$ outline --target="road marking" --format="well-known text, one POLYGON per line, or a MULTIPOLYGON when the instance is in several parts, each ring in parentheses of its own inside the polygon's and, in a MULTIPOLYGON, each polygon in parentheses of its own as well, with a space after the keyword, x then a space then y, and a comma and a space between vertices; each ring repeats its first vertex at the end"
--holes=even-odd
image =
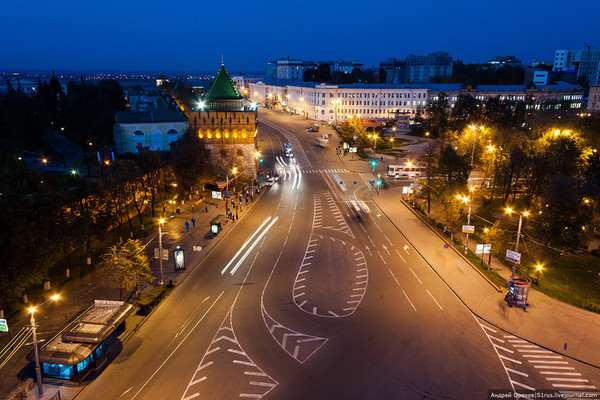
POLYGON ((387 264, 385 260, 379 251, 378 249, 377 252, 380 256, 382 260, 384 263, 385 264, 387 264))
POLYGON ((482 324, 480 324, 481 327, 486 329, 492 332, 493 333, 497 333, 497 331, 493 329, 482 324))
POLYGON ((245 371, 244 373, 245 375, 258 376, 266 377, 268 376, 267 374, 263 372, 253 371, 245 371))
POLYGON ((374 247, 377 247, 372 240, 368 234, 367 237, 370 241, 374 247))
POLYGON ((202 316, 190 330, 182 340, 162 363, 154 372, 142 386, 134 395, 132 398, 132 400, 137 397, 137 396, 147 385, 169 360, 200 323, 212 309, 216 303, 217 303, 224 293, 223 290, 211 305, 205 312, 202 316))
MULTIPOLYGON (((262 232, 254 241, 253 243, 239 260, 237 264, 234 266, 230 272, 231 275, 235 275, 234 274, 241 265, 246 258, 256 245, 265 235, 277 221, 280 218, 276 216, 262 232)), ((255 259, 253 260, 256 260, 256 256, 255 259)), ((257 254, 258 256, 258 251, 257 254)))
POLYGON ((528 354, 523 354, 524 357, 532 357, 550 359, 562 359, 562 357, 560 356, 550 356, 546 355, 528 354))
POLYGON ((415 277, 419 282, 420 283, 422 284, 422 282, 416 274, 412 269, 412 268, 409 267, 409 269, 415 277))
POLYGON ((303 285, 295 287, 294 288, 293 290, 296 290, 301 289, 306 287, 306 285, 303 285))
POLYGON ((207 379, 207 377, 205 376, 202 377, 196 380, 190 382, 189 386, 191 386, 201 382, 207 379))
POLYGON ((497 345, 493 343, 491 344, 496 348, 498 348, 505 351, 510 353, 514 353, 515 352, 511 350, 501 346, 497 345))
MULTIPOLYGON (((501 355, 498 353, 499 358, 505 359, 511 362, 518 364, 522 364, 522 362, 505 356, 501 355)), ((506 370, 506 367, 505 368, 506 370)))
POLYGON ((393 244, 387 236, 387 235, 384 234, 384 236, 390 244, 391 245, 393 246, 393 244))
POLYGON ((307 302, 307 300, 305 300, 299 304, 300 308, 302 308, 307 302))
POLYGON ((201 395, 198 393, 196 393, 192 395, 184 398, 181 400, 190 400, 199 396, 201 395))
POLYGON ((391 254, 388 249, 387 246, 383 245, 383 249, 389 254, 387 255, 391 255, 391 254))
POLYGON ((410 246, 406 245, 402 248, 407 252, 405 253, 409 254, 408 249, 410 248, 408 247, 410 246))
POLYGON ((510 382, 513 384, 515 384, 524 388, 525 389, 532 391, 535 391, 535 388, 532 387, 521 383, 513 380, 511 378, 510 382))
MULTIPOLYGON (((549 369, 568 370, 574 370, 574 368, 569 366, 569 367, 560 366, 546 365, 534 365, 535 368, 544 369, 549 369)), ((550 372, 551 371, 547 372, 550 373, 550 372)))
POLYGON ((560 388, 582 389, 596 389, 596 387, 592 385, 581 385, 563 384, 552 384, 553 387, 560 388))
POLYGON ((581 378, 577 378, 557 377, 547 377, 549 378, 545 378, 549 381, 557 381, 574 382, 589 383, 589 380, 587 379, 581 378))
POLYGON ((551 371, 540 371, 541 374, 545 374, 560 375, 579 376, 581 376, 581 374, 576 372, 569 372, 551 371))
POLYGON ((531 363, 537 363, 554 364, 568 364, 568 362, 566 361, 557 361, 539 360, 535 360, 529 359, 531 360, 527 360, 531 363))
POLYGON ((406 291, 402 290, 405 296, 410 304, 416 313, 417 310, 411 301, 408 296, 405 292, 406 291))
POLYGON ((429 291, 430 290, 426 289, 427 292, 431 297, 440 309, 440 310, 444 310, 443 309, 441 306, 434 297, 429 291))
POLYGON ((406 261, 403 257, 396 248, 395 250, 404 263, 406 263, 406 261))
POLYGON ((506 370, 513 373, 526 377, 530 376, 529 375, 523 372, 512 369, 507 367, 506 370))

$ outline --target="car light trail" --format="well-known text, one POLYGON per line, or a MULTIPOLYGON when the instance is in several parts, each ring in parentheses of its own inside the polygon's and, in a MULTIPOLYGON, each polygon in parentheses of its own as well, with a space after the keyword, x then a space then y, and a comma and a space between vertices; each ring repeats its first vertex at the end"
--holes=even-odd
POLYGON ((250 247, 244 254, 237 263, 231 271, 230 274, 233 275, 237 270, 248 255, 253 249, 256 245, 264 236, 270 229, 278 219, 278 217, 275 217, 263 231, 254 241, 250 247))
POLYGON ((269 215, 268 219, 267 217, 262 224, 256 230, 244 243, 242 246, 234 256, 224 268, 221 272, 221 275, 223 275, 234 261, 252 239, 263 227, 271 218, 269 215))

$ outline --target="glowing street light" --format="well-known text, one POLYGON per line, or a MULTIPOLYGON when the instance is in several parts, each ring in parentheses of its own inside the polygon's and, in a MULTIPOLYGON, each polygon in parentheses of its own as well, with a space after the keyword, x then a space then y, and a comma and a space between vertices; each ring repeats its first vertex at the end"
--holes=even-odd
MULTIPOLYGON (((522 213, 517 213, 519 216, 519 221, 517 235, 515 247, 515 252, 519 253, 518 252, 519 242, 521 232, 523 216, 527 217, 530 213, 526 211, 522 213)), ((511 280, 514 279, 516 267, 516 262, 513 262, 511 277, 511 280)), ((510 214, 511 214, 515 211, 510 208, 506 208, 506 212, 510 214)))
POLYGON ((539 284, 540 273, 543 268, 542 265, 538 264, 539 265, 536 265, 537 274, 536 283, 538 286, 539 284))
POLYGON ((36 324, 35 320, 34 313, 38 308, 52 300, 56 300, 60 297, 57 293, 42 303, 38 306, 29 308, 31 315, 30 321, 32 330, 32 337, 34 349, 34 358, 36 377, 38 389, 38 399, 43 399, 43 390, 42 383, 40 366, 39 357, 39 353, 37 339, 36 328, 36 324))
MULTIPOLYGON (((467 196, 456 195, 457 199, 462 200, 463 202, 468 204, 468 208, 467 225, 470 225, 471 209, 472 209, 471 200, 471 195, 467 196)), ((468 251, 469 233, 467 231, 466 233, 465 248, 464 253, 466 257, 468 253, 468 251)), ((474 188, 470 188, 470 189, 471 194, 474 190, 474 188)))
POLYGON ((162 224, 166 221, 164 220, 166 219, 163 218, 159 219, 159 227, 158 225, 159 232, 158 236, 159 242, 159 270, 160 274, 159 281, 158 285, 163 285, 164 281, 163 271, 162 244, 162 224))
POLYGON ((228 217, 228 210, 229 212, 228 204, 229 204, 228 200, 230 196, 229 189, 228 190, 229 178, 229 174, 231 173, 235 175, 237 173, 237 169, 235 166, 232 170, 227 172, 226 179, 227 180, 226 185, 226 210, 225 208, 226 213, 226 217, 225 219, 227 223, 228 217))

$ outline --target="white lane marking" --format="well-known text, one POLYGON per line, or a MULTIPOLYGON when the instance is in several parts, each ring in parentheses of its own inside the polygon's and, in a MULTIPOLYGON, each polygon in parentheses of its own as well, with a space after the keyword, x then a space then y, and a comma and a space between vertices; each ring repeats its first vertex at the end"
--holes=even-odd
POLYGON ((244 373, 245 375, 258 376, 266 377, 268 376, 267 374, 263 372, 253 371, 245 371, 244 373))
POLYGON ((493 342, 492 345, 496 348, 498 348, 505 351, 510 353, 514 353, 514 351, 506 348, 502 346, 494 344, 493 342))
POLYGON ((506 370, 512 373, 513 373, 526 377, 530 376, 529 375, 523 372, 512 369, 507 367, 506 370))
POLYGON ((481 327, 486 329, 494 333, 497 333, 497 331, 493 329, 482 324, 480 324, 481 327))
POLYGON ((199 396, 201 395, 198 393, 196 393, 192 395, 184 398, 181 400, 190 400, 199 396))
POLYGON ((406 263, 406 261, 403 257, 396 248, 395 250, 404 263, 406 263))
MULTIPOLYGON (((231 271, 230 274, 233 275, 241 265, 245 259, 254 248, 256 245, 265 235, 277 221, 279 217, 275 217, 263 231, 255 240, 250 248, 249 248, 231 271)), ((256 261, 256 256, 255 259, 256 261)))
POLYGON ((519 382, 515 381, 511 379, 511 381, 510 379, 511 384, 521 386, 521 387, 530 391, 535 391, 535 388, 532 387, 519 382))
POLYGON ((426 289, 427 292, 430 296, 440 309, 440 310, 444 310, 443 309, 441 306, 434 297, 429 291, 430 290, 426 289))
POLYGON ((490 340, 491 339, 495 340, 501 343, 505 343, 506 342, 502 339, 498 338, 494 336, 490 336, 490 340))
POLYGON ((592 385, 581 385, 563 384, 552 384, 553 387, 560 388, 580 389, 596 389, 596 387, 592 385))
POLYGON ((400 285, 397 279, 391 269, 388 268, 388 269, 390 272, 392 276, 396 282, 399 287, 400 285))
POLYGON ((147 385, 168 361, 195 329, 203 320, 206 316, 212 309, 216 303, 217 303, 224 293, 223 290, 211 305, 200 318, 181 341, 163 362, 154 372, 142 386, 134 395, 131 399, 133 400, 147 385))
POLYGON ((563 375, 568 376, 581 376, 581 374, 576 372, 569 372, 551 371, 540 371, 541 374, 563 375))
POLYGON ((547 377, 546 379, 549 381, 555 381, 574 382, 578 382, 589 383, 589 379, 579 378, 557 377, 547 377))
POLYGON ((527 353, 538 353, 547 354, 551 354, 553 353, 547 350, 543 350, 527 349, 516 349, 520 352, 527 353))
MULTIPOLYGON (((546 365, 534 365, 535 368, 542 369, 547 369, 566 370, 574 370, 574 368, 569 366, 567 367, 562 366, 546 365)), ((550 373, 549 371, 548 373, 550 373)))
POLYGON ((404 290, 402 290, 402 291, 410 304, 416 313, 417 310, 413 304, 404 290))
POLYGON ((304 306, 307 302, 307 300, 305 300, 299 304, 300 308, 304 306))
POLYGON ((255 231, 244 243, 242 246, 221 272, 221 276, 222 275, 226 272, 229 267, 235 260, 238 256, 244 249, 247 245, 254 237, 272 217, 268 216, 263 222, 255 231))
POLYGON ((385 260, 379 251, 378 249, 377 252, 381 258, 385 265, 386 264, 387 264, 385 260))
POLYGON ((391 245, 393 246, 393 244, 387 236, 387 235, 384 234, 384 236, 390 244, 391 245))
POLYGON ((407 252, 405 253, 410 254, 408 251, 409 247, 410 246, 406 245, 402 248, 407 252))
POLYGON ((377 247, 372 240, 368 234, 367 237, 374 247, 377 247))
POLYGON ((422 283, 422 282, 416 274, 412 269, 412 268, 409 267, 409 269, 415 277, 419 282, 421 285, 422 283))
POLYGON ((537 358, 552 359, 562 359, 562 357, 560 356, 550 356, 546 355, 528 354, 523 354, 523 357, 529 358, 529 357, 533 358, 533 357, 537 358))
POLYGON ((387 255, 391 255, 391 254, 388 249, 387 246, 383 245, 383 249, 389 254, 387 255))
MULTIPOLYGON (((518 364, 522 364, 522 362, 505 356, 501 355, 498 352, 499 358, 505 359, 514 363, 518 364)), ((505 368, 506 370, 506 367, 505 368)))

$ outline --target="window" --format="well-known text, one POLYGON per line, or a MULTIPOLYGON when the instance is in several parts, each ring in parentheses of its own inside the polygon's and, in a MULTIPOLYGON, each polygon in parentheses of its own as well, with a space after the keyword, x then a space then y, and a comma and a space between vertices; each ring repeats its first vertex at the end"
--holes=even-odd
POLYGON ((42 363, 42 367, 44 375, 48 377, 63 379, 69 379, 73 375, 73 366, 68 365, 54 364, 46 363, 42 363))
POLYGON ((143 136, 144 134, 145 133, 139 130, 137 130, 133 132, 133 136, 143 136))
POLYGON ((168 129, 170 130, 166 133, 169 135, 176 135, 180 133, 175 129, 168 129))

